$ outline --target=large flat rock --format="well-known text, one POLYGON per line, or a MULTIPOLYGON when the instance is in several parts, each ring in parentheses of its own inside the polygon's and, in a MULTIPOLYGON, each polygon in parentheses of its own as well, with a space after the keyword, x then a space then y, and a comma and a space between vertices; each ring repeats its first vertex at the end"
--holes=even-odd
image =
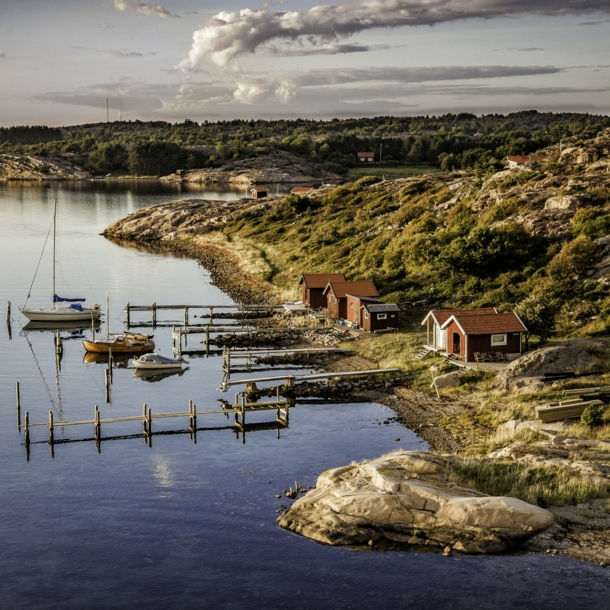
POLYGON ((421 452, 396 451, 371 461, 325 471, 318 479, 316 489, 306 494, 278 519, 280 526, 328 545, 364 544, 381 539, 415 545, 451 547, 458 551, 469 553, 493 553, 507 550, 554 524, 554 517, 550 512, 514 498, 489 496, 448 481, 447 471, 452 459, 421 452))

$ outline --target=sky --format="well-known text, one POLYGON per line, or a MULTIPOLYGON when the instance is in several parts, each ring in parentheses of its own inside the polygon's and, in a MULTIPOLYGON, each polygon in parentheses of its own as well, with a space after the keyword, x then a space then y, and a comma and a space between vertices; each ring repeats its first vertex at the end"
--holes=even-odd
POLYGON ((214 120, 264 118, 318 118, 441 114, 446 112, 501 113, 529 109, 610 114, 610 0, 355 0, 324 5, 312 0, 151 0, 0 0, 0 125, 70 125, 105 121, 107 98, 110 120, 214 120))

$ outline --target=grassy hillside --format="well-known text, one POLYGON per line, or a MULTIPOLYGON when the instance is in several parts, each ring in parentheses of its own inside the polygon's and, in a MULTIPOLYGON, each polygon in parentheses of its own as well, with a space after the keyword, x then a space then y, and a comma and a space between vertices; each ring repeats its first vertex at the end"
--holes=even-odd
POLYGON ((256 251, 263 265, 265 278, 285 290, 293 290, 302 272, 345 272, 350 279, 374 279, 386 301, 419 303, 410 316, 414 321, 425 308, 453 306, 495 306, 501 311, 516 308, 540 337, 604 333, 610 323, 610 287, 604 271, 606 235, 610 234, 610 129, 597 136, 558 153, 557 149, 549 149, 549 160, 537 170, 506 170, 484 177, 474 172, 445 173, 385 181, 369 176, 308 198, 292 196, 278 200, 271 209, 256 218, 246 211, 224 227, 224 237, 256 251))

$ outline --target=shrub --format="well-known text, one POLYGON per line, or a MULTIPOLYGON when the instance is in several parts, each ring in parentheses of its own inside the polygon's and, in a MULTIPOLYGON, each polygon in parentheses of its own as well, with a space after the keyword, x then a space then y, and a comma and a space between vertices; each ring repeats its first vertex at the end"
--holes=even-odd
POLYGON ((584 235, 593 239, 601 237, 610 234, 610 215, 604 210, 597 208, 586 208, 577 211, 572 220, 572 231, 574 235, 584 235))
POLYGON ((581 235, 572 241, 565 244, 560 251, 551 261, 547 267, 549 275, 555 279, 567 279, 582 274, 588 269, 594 265, 599 256, 599 249, 586 235, 581 235))
POLYGON ((604 424, 604 417, 605 407, 600 405, 598 406, 592 405, 588 405, 581 416, 581 425, 591 428, 594 427, 598 427, 604 424))

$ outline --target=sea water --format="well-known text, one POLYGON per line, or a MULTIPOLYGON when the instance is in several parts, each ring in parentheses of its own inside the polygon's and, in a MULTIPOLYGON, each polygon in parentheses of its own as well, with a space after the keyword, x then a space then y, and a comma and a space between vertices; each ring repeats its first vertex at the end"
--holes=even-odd
MULTIPOLYGON (((103 419, 141 414, 144 402, 154 413, 186 411, 192 399, 200 410, 219 408, 218 400, 232 397, 217 390, 222 376, 220 357, 189 357, 188 371, 150 382, 133 376, 131 368, 115 368, 111 404, 104 403, 104 364, 85 363, 80 331, 62 331, 64 351, 60 362, 55 358, 53 333, 27 329, 17 307, 25 301, 36 267, 40 265, 28 305, 47 304, 51 296, 50 244, 41 259, 42 247, 50 228, 54 197, 58 199, 57 291, 64 297, 85 296, 89 303, 110 301, 110 331, 124 330, 124 304, 231 304, 231 300, 210 282, 208 274, 193 260, 115 245, 98 235, 109 223, 141 207, 175 199, 199 197, 229 199, 244 195, 239 191, 164 186, 149 182, 0 185, 0 304, 12 301, 11 338, 7 328, 0 329, 0 608, 465 608, 606 608, 610 572, 594 564, 543 555, 469 557, 417 552, 382 552, 327 547, 278 528, 276 521, 281 505, 290 505, 281 492, 297 482, 303 486, 313 485, 319 472, 401 448, 426 450, 426 443, 396 422, 390 409, 376 404, 299 404, 291 410, 289 429, 256 431, 237 438, 225 414, 199 416, 196 445, 188 434, 188 419, 153 420, 153 443, 148 448, 139 422, 104 425, 99 454, 91 426, 61 427, 61 421, 92 419, 96 403, 103 419), (52 410, 56 424, 54 458, 47 443, 48 427, 32 427, 29 459, 16 423, 15 382, 21 383, 22 412, 29 411, 31 423, 46 422, 52 410)), ((152 331, 159 353, 172 355, 171 326, 161 326, 152 331)), ((274 412, 250 415, 248 423, 273 421, 274 412)), ((158 314, 158 321, 181 321, 182 311, 158 314)), ((188 349, 202 348, 199 335, 189 336, 188 349)), ((132 322, 150 320, 149 314, 132 313, 132 322)))

